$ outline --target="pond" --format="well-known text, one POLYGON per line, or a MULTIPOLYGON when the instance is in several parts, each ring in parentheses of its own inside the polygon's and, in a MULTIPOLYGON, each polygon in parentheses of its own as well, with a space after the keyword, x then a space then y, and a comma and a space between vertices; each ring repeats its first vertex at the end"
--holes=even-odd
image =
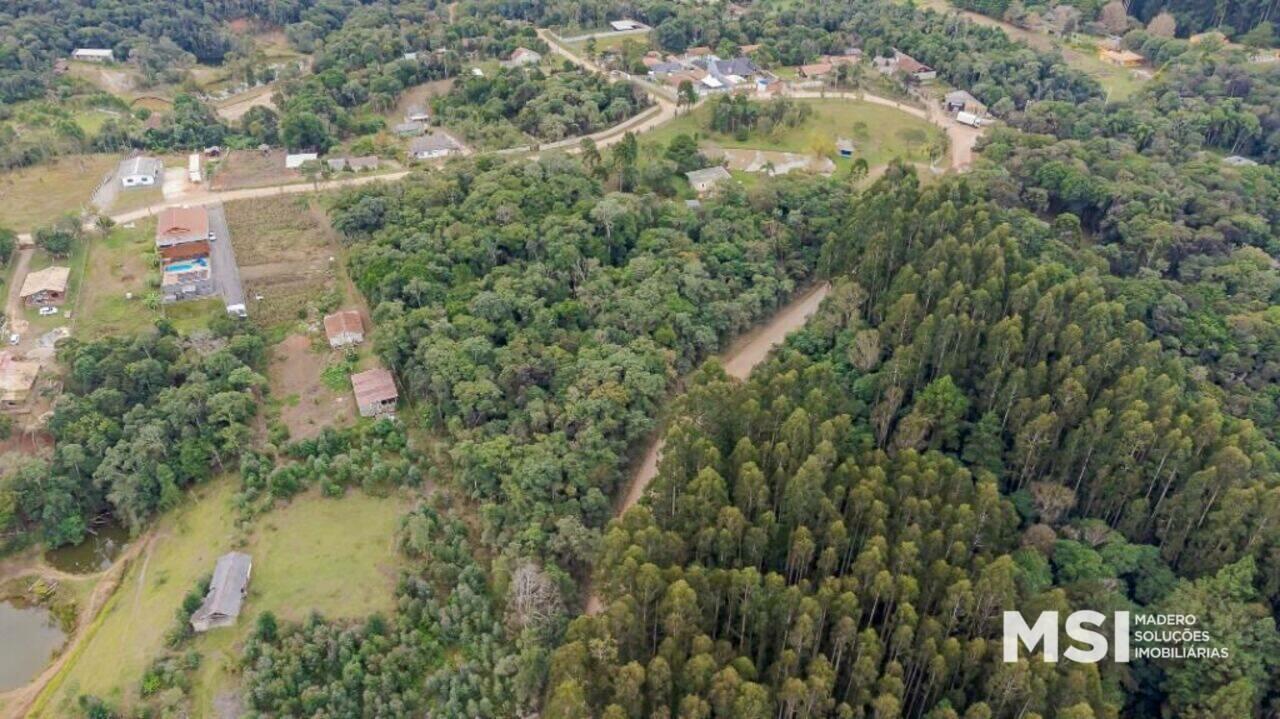
POLYGON ((0 602, 0 654, 0 692, 23 686, 41 672, 66 639, 55 618, 45 609, 19 600, 9 599, 0 602))
POLYGON ((65 572, 77 574, 86 574, 102 571, 108 568, 126 545, 129 539, 129 531, 119 524, 112 522, 99 526, 78 545, 69 545, 50 550, 45 553, 45 559, 51 567, 65 572))

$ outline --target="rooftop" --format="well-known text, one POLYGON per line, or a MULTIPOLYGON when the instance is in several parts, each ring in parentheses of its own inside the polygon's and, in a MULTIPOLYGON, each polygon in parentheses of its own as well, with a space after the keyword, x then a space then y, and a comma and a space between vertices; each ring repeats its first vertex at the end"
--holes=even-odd
POLYGON ((204 207, 168 207, 161 211, 158 217, 155 237, 157 246, 162 246, 208 239, 210 229, 208 213, 204 207))
POLYGON ((222 618, 235 618, 240 612, 245 591, 251 574, 252 562, 250 555, 238 552, 231 552, 223 555, 217 560, 208 591, 201 606, 191 617, 192 623, 205 623, 222 618))
POLYGON ((50 292, 65 293, 67 288, 70 267, 52 266, 28 274, 25 278, 20 291, 20 296, 24 298, 42 292, 50 292))
POLYGON ((162 162, 157 158, 146 156, 136 156, 122 161, 119 166, 119 174, 122 176, 129 176, 146 175, 153 176, 158 174, 163 166, 162 162))
POLYGON ((386 369, 378 368, 351 375, 352 387, 359 405, 394 401, 399 397, 392 374, 386 369))
POLYGON ((442 133, 430 133, 413 139, 408 146, 411 153, 427 152, 435 150, 449 150, 458 149, 458 145, 449 135, 442 133))
POLYGON ((363 333, 363 324, 359 313, 355 310, 343 310, 324 316, 325 335, 330 339, 342 334, 351 333, 363 333))
POLYGON ((691 184, 697 184, 709 182, 716 182, 731 178, 730 173, 722 166, 717 165, 712 167, 687 172, 686 175, 691 184))

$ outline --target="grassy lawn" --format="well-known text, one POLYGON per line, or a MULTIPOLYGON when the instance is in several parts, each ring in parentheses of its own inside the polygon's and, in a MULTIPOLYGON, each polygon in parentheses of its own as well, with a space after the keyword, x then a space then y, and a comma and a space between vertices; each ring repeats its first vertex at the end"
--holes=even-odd
POLYGON ((152 251, 155 220, 138 221, 132 229, 117 225, 106 238, 90 240, 89 259, 94 271, 88 273, 79 302, 79 314, 76 320, 77 335, 90 338, 119 334, 132 334, 149 328, 159 315, 145 306, 143 299, 151 289, 146 281, 154 272, 147 260, 152 251), (133 299, 126 299, 126 293, 132 293, 133 299))
POLYGON ((92 194, 104 177, 119 161, 118 155, 92 154, 61 157, 53 161, 0 174, 0 224, 19 231, 26 231, 51 223, 60 216, 69 212, 78 212, 89 204, 92 194))
POLYGON ((126 704, 136 699, 141 674, 163 647, 163 635, 170 626, 184 594, 202 577, 210 573, 218 556, 235 548, 253 555, 254 569, 244 612, 237 625, 197 637, 190 646, 205 657, 194 678, 195 716, 212 716, 211 700, 230 678, 225 666, 261 611, 269 610, 289 619, 301 619, 314 610, 331 617, 356 617, 393 608, 395 578, 401 562, 393 545, 394 529, 408 502, 398 497, 374 498, 357 491, 341 499, 325 499, 316 494, 301 495, 286 507, 261 517, 242 547, 237 544, 230 503, 235 487, 231 480, 222 480, 198 489, 190 500, 158 523, 153 546, 133 563, 84 649, 66 669, 36 716, 57 717, 74 715, 74 698, 85 692, 126 704))
POLYGON ((724 148, 742 148, 810 153, 812 145, 832 142, 840 136, 852 138, 858 149, 856 157, 863 157, 871 167, 883 164, 896 157, 917 160, 927 160, 927 142, 920 142, 919 137, 934 138, 940 131, 928 122, 892 108, 870 103, 839 99, 825 100, 795 100, 812 105, 814 111, 808 120, 797 127, 783 128, 767 135, 754 133, 742 141, 730 135, 707 130, 711 107, 705 105, 645 134, 641 139, 644 143, 664 146, 678 134, 689 134, 724 148))
MULTIPOLYGON (((653 47, 647 34, 634 34, 628 35, 601 37, 595 39, 595 46, 597 54, 601 54, 607 51, 618 51, 629 42, 638 45, 643 51, 647 51, 653 47)), ((562 44, 572 52, 581 56, 585 55, 589 40, 580 40, 562 44)))

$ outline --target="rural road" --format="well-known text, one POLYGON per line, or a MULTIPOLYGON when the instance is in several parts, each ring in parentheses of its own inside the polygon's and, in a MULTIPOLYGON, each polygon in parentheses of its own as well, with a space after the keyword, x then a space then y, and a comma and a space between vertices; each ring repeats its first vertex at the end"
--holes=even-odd
MULTIPOLYGON (((735 340, 719 359, 727 375, 738 380, 745 380, 756 366, 766 359, 773 348, 782 343, 790 333, 802 327, 816 311, 829 292, 830 285, 824 282, 800 295, 784 306, 763 324, 735 340)), ((648 486, 657 475, 664 439, 660 434, 655 436, 646 450, 642 463, 629 480, 626 492, 616 509, 615 516, 620 516, 639 502, 648 486)), ((593 616, 604 608, 597 593, 592 591, 587 600, 586 613, 593 616)))

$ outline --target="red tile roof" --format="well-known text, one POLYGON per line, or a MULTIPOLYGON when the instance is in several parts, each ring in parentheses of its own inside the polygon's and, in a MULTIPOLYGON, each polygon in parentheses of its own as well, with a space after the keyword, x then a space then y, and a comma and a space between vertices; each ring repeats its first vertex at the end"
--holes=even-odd
POLYGON ((344 310, 325 316, 324 321, 325 332, 328 339, 333 340, 338 334, 353 333, 363 334, 363 327, 360 315, 356 310, 344 310))
POLYGON ((398 394, 392 374, 386 369, 378 368, 351 375, 351 381, 358 405, 362 406, 369 403, 378 403, 397 400, 398 394))

